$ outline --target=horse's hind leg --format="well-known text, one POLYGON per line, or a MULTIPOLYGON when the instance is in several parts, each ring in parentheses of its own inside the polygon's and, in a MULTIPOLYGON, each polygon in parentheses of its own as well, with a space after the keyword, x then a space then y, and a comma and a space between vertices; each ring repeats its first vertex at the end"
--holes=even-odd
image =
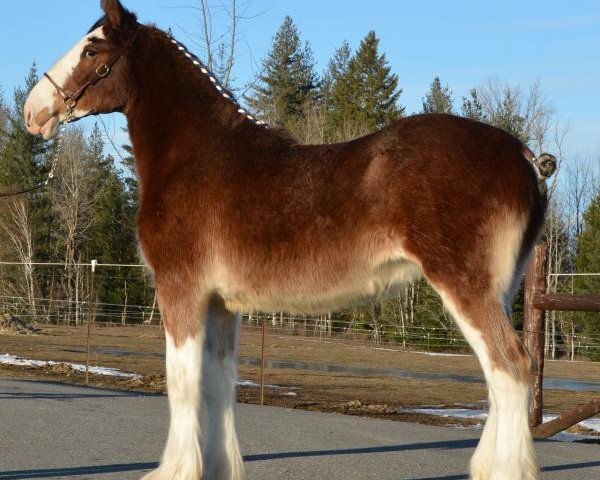
POLYGON ((473 281, 469 284, 451 276, 424 273, 441 296, 447 309, 451 312, 464 335, 479 359, 488 385, 490 403, 489 416, 479 444, 471 462, 471 479, 476 480, 535 480, 539 478, 528 420, 531 363, 530 358, 513 328, 505 307, 506 292, 499 291, 497 283, 485 281, 485 272, 472 270, 462 277, 473 281))
POLYGON ((237 373, 237 347, 239 324, 239 316, 228 311, 220 298, 214 298, 210 304, 206 324, 206 333, 204 347, 203 372, 203 393, 209 417, 208 434, 204 453, 205 463, 205 480, 242 480, 244 476, 244 468, 234 424, 234 409, 237 373))
POLYGON ((533 480, 538 478, 538 474, 528 420, 528 410, 530 390, 530 358, 513 328, 502 304, 497 298, 483 297, 465 304, 463 300, 447 295, 443 295, 445 305, 453 314, 462 331, 480 360, 488 385, 490 401, 490 414, 479 445, 472 459, 471 466, 471 475, 474 480, 533 480))

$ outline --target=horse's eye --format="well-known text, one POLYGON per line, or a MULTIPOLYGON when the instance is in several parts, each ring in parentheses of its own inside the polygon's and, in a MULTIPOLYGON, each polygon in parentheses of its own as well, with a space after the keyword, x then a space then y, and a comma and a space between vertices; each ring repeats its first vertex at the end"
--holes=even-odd
POLYGON ((98 54, 95 51, 91 50, 86 50, 85 49, 84 54, 87 58, 93 58, 98 54))

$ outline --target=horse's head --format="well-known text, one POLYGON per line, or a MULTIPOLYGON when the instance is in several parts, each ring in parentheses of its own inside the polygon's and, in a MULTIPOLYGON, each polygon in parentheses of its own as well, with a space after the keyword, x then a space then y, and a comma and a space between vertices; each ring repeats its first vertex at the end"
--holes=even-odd
POLYGON ((140 26, 137 22, 135 15, 123 8, 119 0, 100 0, 105 14, 76 45, 49 70, 31 92, 24 108, 24 116, 28 131, 35 135, 40 134, 49 139, 56 135, 58 124, 67 120, 75 120, 91 114, 105 113, 121 110, 126 106, 127 98, 126 84, 127 66, 126 58, 129 48, 135 40, 140 26))

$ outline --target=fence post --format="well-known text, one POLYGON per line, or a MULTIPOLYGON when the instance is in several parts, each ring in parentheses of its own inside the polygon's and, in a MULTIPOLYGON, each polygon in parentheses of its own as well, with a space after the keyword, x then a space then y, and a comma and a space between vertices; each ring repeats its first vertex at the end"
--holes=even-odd
POLYGON ((90 347, 90 342, 92 319, 94 309, 95 297, 95 269, 97 264, 97 260, 91 260, 91 278, 90 295, 88 307, 88 323, 87 327, 86 350, 86 369, 85 371, 86 385, 89 385, 89 369, 90 347))
POLYGON ((265 352, 265 332, 266 328, 265 315, 262 318, 262 328, 261 351, 261 356, 260 379, 260 406, 264 405, 264 374, 265 352))
POLYGON ((545 342, 544 333, 544 311, 535 308, 535 296, 545 293, 546 283, 546 261, 547 245, 543 243, 535 247, 533 257, 528 266, 525 281, 525 290, 523 336, 524 343, 531 356, 533 363, 533 389, 529 415, 529 423, 532 428, 542 423, 543 391, 544 347, 545 342))

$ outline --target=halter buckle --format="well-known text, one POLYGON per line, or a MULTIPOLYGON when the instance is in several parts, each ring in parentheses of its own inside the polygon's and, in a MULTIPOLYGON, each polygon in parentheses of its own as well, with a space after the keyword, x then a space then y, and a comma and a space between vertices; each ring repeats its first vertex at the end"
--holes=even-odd
POLYGON ((75 107, 77 103, 77 100, 70 96, 67 96, 63 98, 64 103, 68 109, 73 110, 75 107))
POLYGON ((109 66, 105 64, 100 64, 96 69, 96 75, 97 73, 98 77, 103 78, 107 76, 110 72, 110 68, 109 66))

